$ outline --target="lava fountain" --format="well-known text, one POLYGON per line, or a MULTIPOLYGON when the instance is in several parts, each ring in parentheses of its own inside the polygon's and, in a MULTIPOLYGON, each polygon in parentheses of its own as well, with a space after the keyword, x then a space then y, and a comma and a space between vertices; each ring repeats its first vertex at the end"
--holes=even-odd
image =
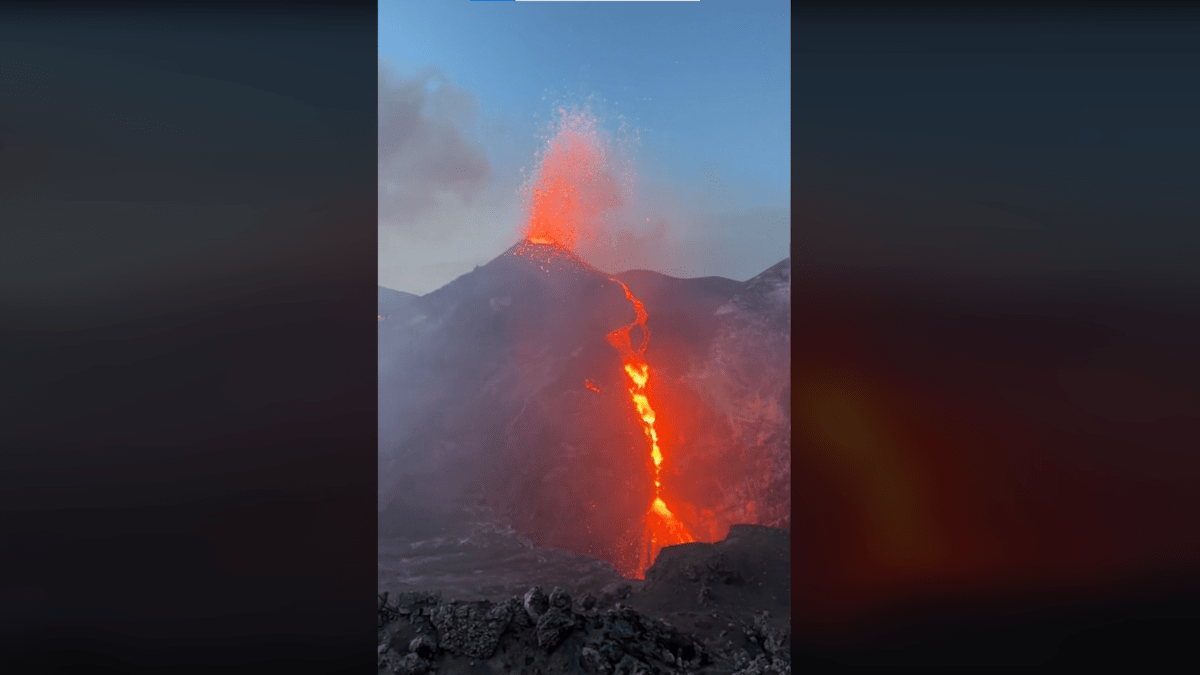
POLYGON ((532 182, 524 188, 529 214, 524 234, 527 241, 534 244, 556 245, 574 252, 581 243, 594 241, 604 233, 603 214, 624 204, 621 184, 614 177, 614 161, 595 119, 585 110, 570 112, 559 109, 560 119, 554 134, 548 138, 539 158, 539 169, 532 182))
MULTIPOLYGON (((613 177, 607 151, 595 120, 586 110, 569 113, 560 109, 560 123, 555 133, 549 138, 540 158, 539 172, 525 190, 530 215, 523 235, 529 244, 547 245, 573 251, 583 240, 593 240, 604 233, 602 215, 623 203, 620 185, 613 177)), ((656 415, 648 396, 647 387, 652 371, 645 357, 650 335, 646 324, 649 313, 624 282, 610 276, 612 281, 620 285, 636 313, 634 322, 609 332, 607 339, 620 353, 624 371, 630 382, 628 393, 649 444, 650 456, 653 462, 654 497, 645 514, 637 559, 619 561, 621 574, 641 579, 663 546, 695 541, 687 527, 676 518, 661 496, 661 468, 663 457, 655 427, 656 415), (631 332, 636 327, 640 329, 641 339, 637 350, 632 345, 631 332)), ((599 391, 593 384, 589 389, 599 391)))

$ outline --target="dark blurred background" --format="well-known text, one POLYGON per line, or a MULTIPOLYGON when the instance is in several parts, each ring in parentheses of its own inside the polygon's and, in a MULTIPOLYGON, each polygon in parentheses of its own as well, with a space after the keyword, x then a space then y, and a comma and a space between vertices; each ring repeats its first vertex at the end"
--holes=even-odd
POLYGON ((375 662, 375 254, 376 96, 375 3, 75 3, 6 3, 0 14, 0 610, 0 669, 9 672, 362 672, 375 662))
POLYGON ((1193 262, 1200 240, 1200 86, 1200 13, 1159 7, 934 10, 878 7, 870 11, 799 9, 794 13, 793 245, 796 264, 793 329, 793 607, 797 645, 819 657, 854 663, 1012 663, 1145 657, 1182 649, 1181 636, 1193 634, 1200 533, 1200 279, 1193 262))

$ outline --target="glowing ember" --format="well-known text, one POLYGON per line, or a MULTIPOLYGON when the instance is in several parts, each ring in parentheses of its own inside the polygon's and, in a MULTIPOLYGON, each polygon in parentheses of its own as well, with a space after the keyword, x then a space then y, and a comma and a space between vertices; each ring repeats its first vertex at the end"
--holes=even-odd
POLYGON ((589 389, 597 393, 600 393, 600 388, 593 382, 591 380, 585 379, 585 386, 589 389))
POLYGON ((569 113, 561 108, 558 126, 542 151, 538 171, 524 191, 530 213, 524 234, 530 243, 556 245, 574 251, 583 240, 594 240, 603 227, 599 216, 623 203, 620 185, 614 177, 604 139, 595 119, 586 109, 569 113))

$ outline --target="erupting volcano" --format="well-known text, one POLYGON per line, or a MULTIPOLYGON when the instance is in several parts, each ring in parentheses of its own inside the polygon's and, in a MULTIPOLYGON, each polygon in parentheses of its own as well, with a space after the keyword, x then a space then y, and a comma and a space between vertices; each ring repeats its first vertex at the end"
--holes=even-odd
MULTIPOLYGON (((602 226, 601 218, 606 211, 622 204, 620 190, 607 165, 607 155, 593 118, 584 111, 568 115, 561 111, 563 117, 557 132, 549 141, 541 159, 540 170, 527 192, 529 200, 529 217, 525 230, 525 242, 570 251, 582 239, 594 239, 602 226)), ((661 467, 663 458, 655 425, 656 416, 646 390, 652 372, 645 356, 651 334, 646 325, 648 314, 643 304, 623 281, 610 277, 610 281, 619 284, 635 312, 635 321, 609 332, 606 339, 620 354, 624 370, 631 384, 628 392, 648 441, 653 465, 654 494, 645 516, 643 539, 635 558, 620 561, 621 573, 641 579, 663 546, 696 541, 687 526, 678 520, 661 497, 661 467), (630 335, 635 326, 641 333, 640 345, 635 350, 630 335)), ((598 391, 589 380, 588 388, 598 391)))
MULTIPOLYGON (((582 239, 593 239, 602 226, 601 219, 606 211, 622 204, 618 181, 613 179, 606 152, 594 120, 586 111, 568 114, 560 110, 563 117, 556 134, 547 143, 534 183, 528 187, 529 217, 524 236, 528 244, 545 245, 569 251, 582 239)), ((651 369, 646 360, 646 350, 650 340, 646 308, 623 281, 610 277, 611 281, 618 283, 634 308, 635 321, 610 332, 608 341, 619 353, 630 382, 629 394, 649 443, 650 457, 654 462, 654 501, 649 504, 644 521, 643 541, 635 560, 623 560, 620 566, 624 575, 641 579, 662 546, 694 542, 695 538, 662 501, 661 488, 662 453, 647 390, 651 369), (641 341, 636 351, 629 335, 635 327, 641 330, 641 341)))
POLYGON ((630 238, 609 235, 636 216, 614 211, 625 202, 632 173, 587 113, 562 114, 558 131, 547 140, 526 189, 524 232, 508 251, 422 297, 380 288, 380 437, 379 498, 381 539, 395 550, 381 557, 380 575, 387 588, 465 587, 486 595, 533 574, 526 561, 537 560, 539 579, 554 578, 578 588, 602 589, 611 577, 651 578, 665 546, 723 541, 736 523, 786 528, 789 522, 790 426, 787 364, 789 260, 783 261, 744 283, 719 277, 681 279, 646 270, 602 271, 583 257, 630 238), (446 563, 442 548, 461 545, 501 562, 457 568, 446 563), (479 585, 478 569, 494 570, 487 585, 479 585))

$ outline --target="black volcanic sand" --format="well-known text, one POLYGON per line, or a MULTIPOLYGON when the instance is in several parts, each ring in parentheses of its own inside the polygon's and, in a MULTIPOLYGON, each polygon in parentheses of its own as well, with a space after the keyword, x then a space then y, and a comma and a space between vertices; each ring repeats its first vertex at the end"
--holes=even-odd
POLYGON ((531 588, 525 595, 499 602, 442 600, 440 592, 382 593, 379 600, 379 672, 544 675, 563 673, 651 674, 664 673, 727 674, 790 673, 790 533, 786 530, 750 525, 733 525, 726 540, 713 544, 688 544, 664 548, 643 582, 612 584, 596 597, 590 593, 576 596, 564 589, 531 588))

